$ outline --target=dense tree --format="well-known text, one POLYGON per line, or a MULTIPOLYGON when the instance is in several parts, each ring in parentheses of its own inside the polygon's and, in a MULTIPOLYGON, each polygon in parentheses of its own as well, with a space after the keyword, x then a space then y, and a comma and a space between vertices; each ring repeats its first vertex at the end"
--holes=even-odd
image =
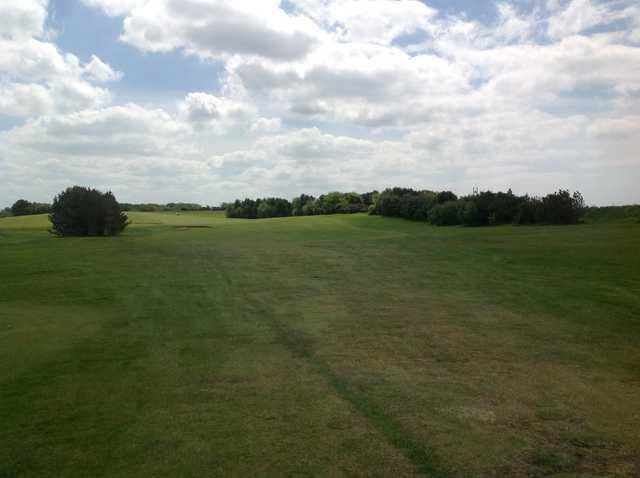
POLYGON ((32 214, 47 214, 51 212, 51 205, 46 203, 41 203, 33 202, 35 203, 31 203, 32 209, 32 214))
POLYGON ((291 215, 292 211, 292 205, 288 200, 280 198, 267 198, 258 200, 246 199, 242 201, 237 200, 232 204, 228 204, 226 208, 226 216, 230 218, 238 218, 251 219, 275 217, 286 217, 291 215))
POLYGON ((321 214, 320 208, 319 208, 318 204, 318 200, 314 199, 313 201, 310 201, 305 204, 302 209, 303 215, 308 216, 321 214))
POLYGON ((437 198, 436 193, 429 191, 418 191, 407 188, 391 188, 384 191, 378 195, 374 204, 369 210, 371 214, 376 214, 393 217, 401 217, 414 220, 426 220, 430 209, 436 204, 437 198))
POLYGON ((578 222, 584 209, 584 202, 580 193, 576 192, 572 195, 567 191, 561 190, 557 193, 550 194, 541 199, 533 198, 526 196, 515 196, 510 189, 506 194, 502 192, 494 193, 489 191, 483 192, 464 198, 466 205, 461 211, 460 220, 461 224, 468 226, 476 226, 510 224, 574 224, 578 222))
POLYGON ((45 214, 51 212, 51 205, 44 203, 30 202, 24 199, 20 199, 13 204, 10 210, 13 216, 20 216, 38 214, 45 214))
POLYGON ((523 199, 518 206, 518 210, 514 220, 514 224, 521 225, 529 225, 543 223, 544 221, 544 213, 541 200, 524 195, 523 199))
POLYGON ((369 214, 403 218, 419 221, 429 221, 436 225, 449 225, 482 226, 508 224, 573 224, 579 221, 584 207, 584 200, 578 191, 573 194, 563 190, 540 199, 515 195, 510 189, 506 192, 483 191, 460 199, 451 191, 435 192, 427 190, 420 191, 408 188, 389 188, 380 193, 374 191, 366 194, 332 192, 315 198, 309 195, 303 194, 297 197, 290 203, 286 200, 277 198, 238 201, 225 205, 227 217, 248 218, 253 219, 257 218, 364 212, 368 210, 369 214))
POLYGON ((338 192, 331 192, 325 195, 321 195, 318 199, 319 203, 319 208, 322 214, 333 214, 339 212, 342 199, 342 193, 338 192))
POLYGON ((460 218, 461 212, 466 205, 465 201, 450 200, 442 204, 436 204, 434 207, 430 209, 428 219, 432 224, 440 226, 448 226, 460 224, 460 218))
POLYGON ((506 193, 501 192, 495 193, 489 191, 481 192, 474 195, 463 198, 466 203, 464 209, 461 210, 461 224, 468 226, 482 226, 489 225, 510 224, 514 223, 516 217, 519 209, 519 205, 524 199, 516 196, 510 190, 506 193))
POLYGON ((360 194, 353 192, 346 193, 332 192, 316 198, 310 195, 304 194, 294 198, 292 202, 281 198, 269 198, 253 200, 249 199, 242 201, 237 200, 233 203, 226 204, 226 216, 232 218, 243 218, 252 219, 261 218, 312 215, 364 212, 368 209, 360 194))
POLYGON ((366 206, 367 209, 375 203, 379 194, 380 193, 376 190, 373 191, 361 194, 361 199, 362 203, 366 206))
POLYGON ((19 216, 28 215, 32 213, 31 203, 23 199, 19 199, 11 206, 11 211, 14 216, 19 216))
POLYGON ((129 203, 121 203, 121 209, 124 211, 157 212, 166 211, 176 212, 185 211, 196 211, 225 210, 226 207, 205 206, 195 203, 169 203, 165 204, 147 203, 141 203, 137 204, 129 203))
POLYGON ((201 205, 196 203, 168 203, 165 207, 169 210, 184 211, 197 211, 203 209, 201 205))
POLYGON ((485 219, 476 202, 472 200, 467 200, 460 204, 458 211, 458 219, 460 224, 467 226, 480 226, 485 223, 485 219))
POLYGON ((576 224, 579 220, 584 210, 584 200, 581 194, 577 191, 572 194, 567 190, 560 190, 556 193, 550 194, 542 199, 542 206, 544 222, 551 224, 576 224))
POLYGON ((121 210, 120 206, 111 192, 103 193, 94 189, 75 186, 67 189, 55 197, 52 206, 52 211, 49 217, 52 224, 52 233, 61 236, 103 236, 116 235, 122 232, 128 224, 128 218, 121 210))
MULTIPOLYGON (((292 204, 292 215, 297 216, 309 215, 305 213, 305 206, 315 201, 315 199, 312 195, 301 194, 300 196, 293 199, 292 204)), ((307 207, 307 212, 309 209, 307 207)))
POLYGON ((450 191, 443 191, 438 193, 436 197, 438 205, 439 204, 443 204, 447 202, 454 201, 458 200, 457 195, 450 191))
POLYGON ((353 192, 343 193, 339 203, 338 212, 350 214, 351 213, 363 212, 367 210, 367 207, 364 203, 360 194, 353 192))
POLYGON ((268 198, 264 199, 260 199, 256 201, 257 209, 257 218, 282 217, 287 217, 291 215, 292 209, 292 205, 288 200, 280 198, 268 198))
POLYGON ((228 204, 226 211, 226 216, 230 218, 234 218, 257 219, 257 208, 258 206, 256 201, 247 198, 243 201, 237 200, 232 204, 228 204))

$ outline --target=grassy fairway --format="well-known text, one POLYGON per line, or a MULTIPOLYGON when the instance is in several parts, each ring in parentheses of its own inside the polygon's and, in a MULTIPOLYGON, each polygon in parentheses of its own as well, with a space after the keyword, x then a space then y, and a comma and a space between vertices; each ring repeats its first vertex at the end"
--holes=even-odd
POLYGON ((446 228, 364 215, 293 218, 255 221, 227 220, 214 213, 174 214, 131 213, 134 224, 120 238, 56 238, 48 235, 46 217, 0 218, 0 476, 344 476, 639 476, 640 470, 640 223, 552 227, 446 228))

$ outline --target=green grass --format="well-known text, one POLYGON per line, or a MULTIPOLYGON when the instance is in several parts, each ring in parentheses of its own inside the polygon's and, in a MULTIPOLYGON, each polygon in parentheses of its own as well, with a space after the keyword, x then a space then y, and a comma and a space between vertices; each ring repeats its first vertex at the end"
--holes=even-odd
POLYGON ((626 206, 593 207, 586 208, 584 216, 584 221, 588 223, 606 223, 617 222, 640 223, 640 205, 630 205, 626 206))
POLYGON ((629 222, 560 227, 435 228, 425 224, 363 215, 273 219, 257 221, 228 220, 218 213, 130 213, 134 225, 117 238, 56 238, 47 233, 47 217, 0 218, 0 476, 445 476, 638 476, 640 469, 640 224, 629 222))

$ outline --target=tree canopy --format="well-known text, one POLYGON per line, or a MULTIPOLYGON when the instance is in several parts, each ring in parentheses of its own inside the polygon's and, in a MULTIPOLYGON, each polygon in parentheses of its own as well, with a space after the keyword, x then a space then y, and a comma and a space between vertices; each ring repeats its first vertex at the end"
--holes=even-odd
POLYGON ((438 192, 395 187, 387 189, 380 193, 373 191, 365 194, 332 192, 316 197, 306 194, 302 194, 291 201, 281 198, 249 199, 239 200, 225 205, 227 217, 234 218, 261 219, 259 218, 332 214, 347 214, 367 211, 371 214, 392 217, 398 217, 418 221, 428 221, 435 225, 444 226, 456 225, 473 226, 482 226, 506 224, 574 224, 579 222, 584 209, 584 201, 580 193, 563 190, 547 195, 542 198, 515 195, 510 189, 506 192, 483 191, 459 198, 451 191, 438 192))
POLYGON ((49 217, 52 224, 51 232, 60 236, 108 236, 120 234, 129 224, 127 216, 121 209, 114 195, 110 192, 103 193, 95 189, 74 186, 66 189, 55 197, 52 206, 52 211, 49 217))
POLYGON ((51 205, 44 203, 31 202, 24 199, 19 199, 11 206, 10 211, 13 216, 21 216, 37 214, 43 214, 51 212, 51 205))

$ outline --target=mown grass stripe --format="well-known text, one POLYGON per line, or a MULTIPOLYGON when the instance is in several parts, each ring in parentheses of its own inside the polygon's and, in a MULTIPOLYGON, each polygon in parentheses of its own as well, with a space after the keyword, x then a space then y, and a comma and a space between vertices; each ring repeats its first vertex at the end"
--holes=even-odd
MULTIPOLYGON (((304 358, 322 376, 326 379, 332 389, 338 396, 347 401, 381 433, 385 436, 389 443, 402 452, 411 462, 422 475, 434 478, 445 478, 449 475, 437 467, 434 451, 419 443, 407 434, 405 430, 390 417, 378 406, 370 400, 364 394, 357 391, 353 385, 333 372, 330 367, 313 353, 312 344, 303 334, 292 329, 279 320, 272 318, 270 322, 280 342, 295 355, 304 358)), ((264 309, 264 305, 252 299, 253 307, 264 309)), ((265 317, 272 314, 264 314, 265 317)))

